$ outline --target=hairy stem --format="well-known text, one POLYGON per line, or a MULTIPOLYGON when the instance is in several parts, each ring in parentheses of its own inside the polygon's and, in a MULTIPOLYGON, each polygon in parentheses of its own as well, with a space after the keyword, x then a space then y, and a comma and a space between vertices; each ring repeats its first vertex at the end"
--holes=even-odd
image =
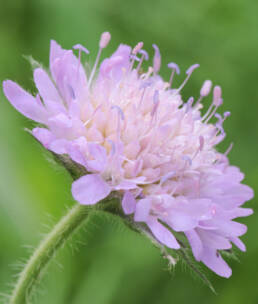
MULTIPOLYGON (((34 252, 23 270, 20 274, 19 277, 9 301, 10 304, 28 304, 33 290, 36 284, 39 280, 47 266, 54 256, 58 249, 64 245, 65 243, 71 236, 82 224, 88 217, 89 214, 93 207, 76 204, 73 208, 69 210, 67 214, 60 220, 49 234, 42 241, 39 246, 34 252)), ((106 202, 96 204, 98 208, 104 210, 109 204, 106 202)))

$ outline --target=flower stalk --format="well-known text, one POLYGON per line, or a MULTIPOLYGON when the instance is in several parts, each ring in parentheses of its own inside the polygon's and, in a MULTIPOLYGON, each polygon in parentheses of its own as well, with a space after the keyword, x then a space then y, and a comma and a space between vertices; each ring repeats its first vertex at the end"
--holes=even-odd
MULTIPOLYGON (((56 225, 53 229, 42 241, 30 258, 28 262, 20 274, 14 289, 10 297, 9 304, 22 304, 29 303, 33 289, 39 280, 49 264, 57 252, 66 242, 85 222, 89 217, 89 215, 93 209, 96 210, 96 206, 87 206, 76 204, 56 225)), ((111 204, 104 202, 97 205, 97 208, 103 210, 111 204)))

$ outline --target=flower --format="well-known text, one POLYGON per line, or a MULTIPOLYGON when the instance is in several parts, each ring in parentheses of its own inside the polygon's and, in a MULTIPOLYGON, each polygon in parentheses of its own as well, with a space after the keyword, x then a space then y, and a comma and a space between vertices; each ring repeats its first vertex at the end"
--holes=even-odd
POLYGON ((125 214, 134 218, 135 222, 145 223, 149 230, 159 243, 172 249, 180 249, 180 244, 172 232, 184 234, 190 245, 195 259, 202 262, 220 276, 227 277, 231 276, 231 270, 221 256, 220 251, 230 249, 233 242, 240 250, 245 251, 245 246, 238 237, 246 233, 246 226, 234 221, 234 218, 251 215, 253 210, 241 208, 242 204, 253 197, 252 189, 241 183, 244 176, 238 168, 230 165, 227 156, 231 147, 224 153, 217 152, 216 147, 225 137, 223 123, 230 113, 226 111, 222 117, 217 111, 222 102, 221 89, 218 85, 213 88, 213 100, 207 112, 202 115, 202 99, 209 95, 212 88, 212 81, 206 80, 200 90, 200 96, 196 101, 192 97, 184 104, 180 93, 198 64, 191 66, 186 72, 186 78, 178 88, 172 88, 174 75, 180 73, 179 67, 174 63, 169 63, 168 67, 171 71, 171 77, 167 83, 158 74, 161 64, 161 55, 158 47, 153 45, 155 53, 152 66, 142 73, 142 63, 149 58, 140 41, 134 48, 121 44, 110 58, 104 59, 97 70, 102 50, 106 47, 110 39, 110 34, 106 32, 101 36, 97 58, 91 72, 87 75, 81 61, 82 52, 88 53, 87 49, 78 44, 73 48, 79 51, 79 59, 75 56, 72 50, 64 50, 55 41, 51 41, 50 52, 50 73, 41 68, 34 69, 34 81, 39 93, 34 97, 11 80, 4 81, 3 85, 4 93, 13 106, 25 116, 43 125, 32 130, 32 134, 40 141, 45 148, 57 154, 67 154, 70 159, 84 167, 88 173, 72 183, 72 196, 81 204, 95 204, 115 192, 120 194, 122 207, 125 214), (217 118, 216 124, 210 122, 217 118))

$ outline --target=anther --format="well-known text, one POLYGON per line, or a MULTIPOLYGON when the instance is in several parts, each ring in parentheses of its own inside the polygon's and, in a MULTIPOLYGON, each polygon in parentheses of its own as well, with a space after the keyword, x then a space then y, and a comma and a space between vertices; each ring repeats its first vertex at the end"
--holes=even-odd
POLYGON ((106 48, 109 43, 111 38, 111 34, 108 32, 103 32, 100 39, 99 46, 102 49, 106 48))
POLYGON ((186 73, 187 75, 187 77, 186 78, 181 85, 177 90, 178 92, 182 90, 182 89, 185 85, 190 77, 194 70, 199 67, 199 64, 195 64, 191 66, 187 69, 186 73))
POLYGON ((203 97, 204 97, 208 96, 211 90, 212 84, 211 80, 206 80, 203 84, 203 85, 200 91, 200 96, 203 97))
POLYGON ((143 42, 139 42, 134 48, 132 51, 132 54, 135 55, 141 50, 143 46, 143 42))
POLYGON ((111 36, 109 32, 105 32, 103 33, 102 33, 99 44, 99 48, 97 56, 92 70, 90 75, 88 85, 90 86, 91 83, 95 73, 97 66, 99 62, 102 50, 103 49, 107 46, 111 38, 111 36))
POLYGON ((89 54, 89 50, 85 48, 85 47, 80 44, 77 44, 73 46, 73 49, 78 50, 79 50, 79 57, 77 69, 77 78, 79 74, 79 70, 81 62, 81 52, 84 52, 85 54, 89 54))
POLYGON ((137 52, 142 55, 140 61, 141 62, 139 62, 136 70, 139 71, 140 68, 144 60, 148 60, 149 58, 148 54, 145 50, 141 49, 137 52))
POLYGON ((175 72, 179 75, 180 74, 180 70, 178 65, 175 63, 172 62, 167 65, 169 69, 173 70, 171 72, 171 74, 169 82, 169 86, 171 87, 173 80, 173 79, 175 72))
POLYGON ((159 49, 157 45, 155 44, 151 45, 153 46, 155 52, 153 61, 153 65, 154 73, 158 73, 160 69, 161 65, 161 57, 159 49))

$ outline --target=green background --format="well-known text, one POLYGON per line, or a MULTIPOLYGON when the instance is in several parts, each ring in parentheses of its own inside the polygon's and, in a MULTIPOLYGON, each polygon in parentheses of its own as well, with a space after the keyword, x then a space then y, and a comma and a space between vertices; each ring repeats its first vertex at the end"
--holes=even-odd
MULTIPOLYGON (((258 108, 258 34, 258 0, 205 0, 181 1, 169 0, 120 1, 116 0, 76 0, 72 1, 56 0, 14 0, 8 1, 0 0, 0 80, 13 79, 29 90, 34 90, 30 66, 21 55, 31 55, 48 67, 49 39, 55 39, 66 49, 79 42, 92 51, 88 59, 93 62, 101 32, 109 30, 113 39, 104 54, 108 56, 121 42, 134 45, 139 41, 144 41, 146 50, 152 53, 151 44, 156 43, 161 49, 163 66, 161 72, 164 77, 170 77, 165 65, 171 61, 177 62, 183 71, 192 64, 198 62, 202 66, 194 74, 182 93, 185 98, 197 95, 203 80, 210 79, 223 87, 224 103, 222 111, 230 110, 233 114, 225 123, 227 137, 219 149, 224 152, 230 142, 234 141, 234 148, 230 154, 231 162, 239 166, 246 175, 245 183, 257 190, 258 170, 257 158, 258 108)), ((229 279, 220 278, 208 271, 207 272, 219 295, 214 295, 203 283, 195 279, 185 267, 179 264, 171 274, 166 269, 166 264, 158 252, 148 241, 125 228, 119 221, 101 216, 93 218, 87 230, 81 231, 71 244, 62 250, 50 267, 40 287, 34 302, 40 304, 78 304, 87 303, 96 304, 163 303, 258 304, 258 242, 257 238, 258 218, 257 213, 241 221, 248 225, 249 231, 243 238, 248 248, 247 254, 239 254, 240 262, 229 261, 234 275, 229 279)), ((1 92, 0 100, 0 291, 8 293, 17 272, 42 237, 74 202, 70 193, 71 180, 67 173, 51 164, 46 158, 46 153, 23 128, 31 128, 33 124, 13 109, 1 92)), ((257 209, 254 199, 247 206, 257 209)), ((177 85, 184 78, 182 73, 178 78, 177 85)))

